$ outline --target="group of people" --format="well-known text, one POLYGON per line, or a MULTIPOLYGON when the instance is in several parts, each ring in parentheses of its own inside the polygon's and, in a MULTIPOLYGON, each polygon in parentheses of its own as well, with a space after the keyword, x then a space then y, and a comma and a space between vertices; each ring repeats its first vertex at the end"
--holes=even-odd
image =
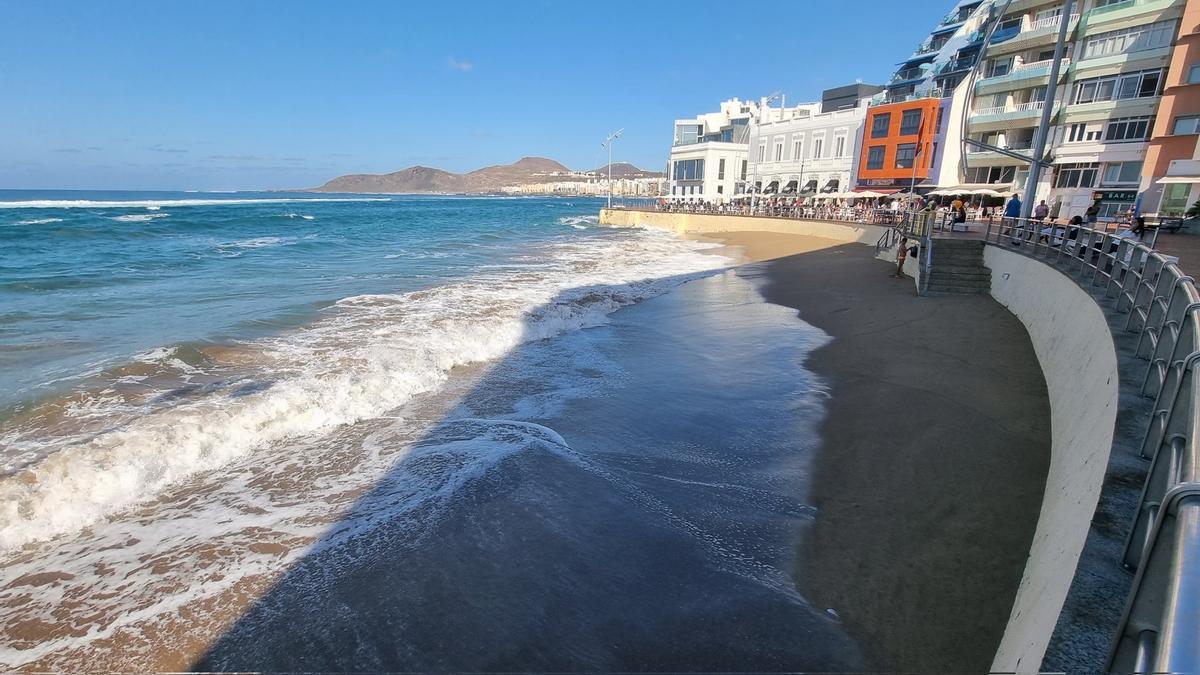
POLYGON ((659 199, 657 209, 664 212, 754 216, 785 218, 826 220, 866 223, 893 223, 898 221, 905 208, 902 202, 885 198, 871 198, 816 200, 799 197, 775 196, 721 203, 700 200, 687 202, 659 199))

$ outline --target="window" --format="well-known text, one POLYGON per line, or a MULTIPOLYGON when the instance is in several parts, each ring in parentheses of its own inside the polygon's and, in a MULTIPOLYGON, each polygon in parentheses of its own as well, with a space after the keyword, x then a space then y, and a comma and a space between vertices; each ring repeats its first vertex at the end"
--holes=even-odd
POLYGON ((1185 79, 1185 84, 1200 84, 1200 64, 1194 64, 1188 69, 1188 73, 1185 79))
POLYGON ((915 110, 907 110, 902 113, 900 131, 900 135, 905 136, 918 134, 920 129, 922 118, 922 112, 919 108, 915 110))
POLYGON ((818 159, 822 158, 823 154, 823 138, 819 137, 814 138, 813 149, 813 158, 818 159))
POLYGON ((845 156, 846 136, 840 135, 835 137, 835 142, 834 157, 840 158, 845 156))
POLYGON ((740 180, 745 181, 747 176, 748 160, 742 160, 740 174, 740 180))
POLYGON ((793 146, 792 161, 798 161, 802 160, 803 140, 802 136, 793 136, 793 146))
POLYGON ((988 62, 986 73, 986 77, 997 77, 1006 75, 1011 71, 1013 63, 1013 56, 994 59, 988 62))
POLYGON ((914 164, 914 160, 916 155, 916 144, 908 143, 910 144, 902 144, 897 147, 895 165, 896 168, 912 168, 914 164))
POLYGON ((869 170, 878 170, 883 168, 885 148, 882 146, 872 146, 868 151, 867 163, 866 168, 869 170))
POLYGON ((1003 167, 997 166, 989 167, 983 166, 969 167, 965 173, 966 182, 972 183, 995 184, 1012 183, 1015 177, 1016 171, 1016 167, 1003 167))
POLYGON ((1143 166, 1143 162, 1139 161, 1132 162, 1119 162, 1107 163, 1104 168, 1102 185, 1114 185, 1137 184, 1140 180, 1143 166))
POLYGON ((725 176, 726 159, 724 158, 719 159, 718 172, 718 180, 724 180, 725 176))
POLYGON ((702 131, 702 126, 693 124, 681 125, 676 127, 675 142, 676 145, 687 145, 697 143, 702 131))
POLYGON ((890 125, 891 113, 881 113, 874 116, 872 121, 871 138, 882 138, 888 136, 890 125))
POLYGON ((936 120, 936 126, 935 133, 941 133, 944 114, 944 107, 939 107, 936 120))
POLYGON ((677 181, 692 180, 703 180, 704 176, 704 159, 693 159, 691 160, 680 160, 675 162, 673 179, 677 181))
POLYGON ((1077 83, 1074 103, 1077 104, 1158 96, 1162 79, 1162 69, 1151 70, 1083 80, 1077 83))
POLYGON ((1089 38, 1085 43, 1083 54, 1084 59, 1134 52, 1170 46, 1175 38, 1175 21, 1164 21, 1155 23, 1102 33, 1089 38))
POLYGON ((1108 122, 1105 134, 1105 142, 1139 141, 1148 139, 1151 125, 1151 117, 1114 118, 1108 122))
POLYGON ((766 156, 766 147, 765 143, 761 143, 758 147, 757 158, 757 162, 761 163, 765 162, 766 156))
POLYGON ((717 193, 719 194, 723 194, 723 185, 718 185, 717 188, 717 193))
POLYGON ((1055 185, 1058 188, 1090 188, 1095 187, 1099 163, 1080 163, 1078 164, 1063 164, 1058 167, 1055 185))
POLYGON ((1099 142, 1101 139, 1103 127, 1096 123, 1077 123, 1072 125, 1068 128, 1067 143, 1092 142, 1099 142))
POLYGON ((784 144, 782 139, 777 139, 774 145, 774 161, 779 162, 783 160, 783 152, 784 144))
POLYGON ((1200 116, 1192 115, 1194 116, 1186 116, 1176 117, 1172 132, 1173 135, 1179 135, 1196 134, 1200 133, 1200 116))

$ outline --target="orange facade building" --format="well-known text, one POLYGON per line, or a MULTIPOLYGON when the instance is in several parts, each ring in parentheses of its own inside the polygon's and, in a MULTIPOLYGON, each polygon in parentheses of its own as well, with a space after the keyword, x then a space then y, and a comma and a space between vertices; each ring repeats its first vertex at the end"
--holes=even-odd
POLYGON ((1188 0, 1173 50, 1160 106, 1156 116, 1143 170, 1143 212, 1157 212, 1164 215, 1179 215, 1200 197, 1200 0, 1188 0))
POLYGON ((931 176, 937 153, 937 139, 941 129, 941 98, 926 97, 892 103, 876 105, 869 108, 862 133, 861 153, 857 173, 857 184, 860 189, 887 191, 907 190, 913 184, 919 185, 931 176))

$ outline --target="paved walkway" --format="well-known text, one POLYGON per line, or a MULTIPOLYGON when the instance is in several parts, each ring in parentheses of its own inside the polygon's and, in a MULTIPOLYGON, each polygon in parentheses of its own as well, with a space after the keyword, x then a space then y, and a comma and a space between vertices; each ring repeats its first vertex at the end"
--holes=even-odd
POLYGON ((811 356, 808 367, 822 376, 831 388, 814 483, 818 519, 798 562, 801 589, 813 603, 834 609, 868 652, 873 668, 891 671, 986 671, 1003 634, 1036 526, 1050 455, 1050 425, 1045 382, 1025 329, 1014 316, 988 296, 917 298, 911 281, 888 278, 891 267, 874 259, 872 246, 846 245, 766 263, 766 299, 798 310, 801 317, 835 338, 811 356))

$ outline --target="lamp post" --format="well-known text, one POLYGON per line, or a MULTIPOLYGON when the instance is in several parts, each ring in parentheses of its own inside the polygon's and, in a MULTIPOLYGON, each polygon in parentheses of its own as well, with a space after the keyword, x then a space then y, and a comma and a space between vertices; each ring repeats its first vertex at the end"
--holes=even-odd
POLYGON ((614 132, 607 137, 601 147, 606 147, 608 151, 608 164, 607 168, 608 176, 608 187, 607 208, 611 209, 613 192, 612 177, 612 147, 613 143, 620 135, 623 131, 623 128, 614 132))

